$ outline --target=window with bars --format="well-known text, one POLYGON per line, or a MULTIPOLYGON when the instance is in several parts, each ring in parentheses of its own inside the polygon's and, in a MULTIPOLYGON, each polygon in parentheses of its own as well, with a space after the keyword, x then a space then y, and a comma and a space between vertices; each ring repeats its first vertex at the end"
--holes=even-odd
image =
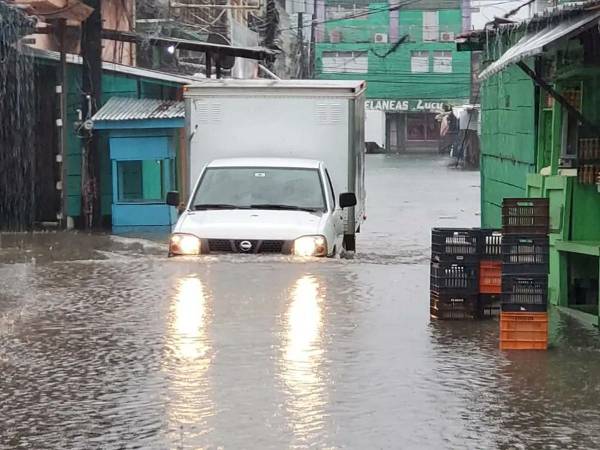
POLYGON ((440 32, 439 25, 439 15, 438 11, 423 11, 423 41, 438 41, 440 32))
POLYGON ((130 202, 134 203, 138 202, 163 201, 165 193, 163 166, 168 160, 135 160, 131 161, 117 161, 118 193, 118 202, 130 202))
POLYGON ((411 51, 411 73, 424 73, 429 72, 429 51, 411 51))
POLYGON ((348 18, 358 20, 367 20, 369 17, 369 11, 368 6, 360 5, 336 5, 332 6, 326 6, 325 12, 326 14, 326 20, 335 20, 344 19, 348 18))
POLYGON ((365 51, 349 51, 345 52, 323 52, 322 57, 322 68, 323 73, 348 73, 363 74, 368 72, 368 53, 365 51))
POLYGON ((453 70, 452 65, 452 51, 433 51, 433 72, 440 73, 452 73, 453 70))

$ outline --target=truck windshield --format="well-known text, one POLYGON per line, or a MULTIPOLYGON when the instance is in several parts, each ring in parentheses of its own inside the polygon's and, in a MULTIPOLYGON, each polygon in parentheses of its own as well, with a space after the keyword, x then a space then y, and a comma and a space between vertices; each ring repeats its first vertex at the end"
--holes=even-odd
POLYGON ((324 193, 318 169, 270 168, 225 167, 223 168, 208 168, 203 175, 192 204, 193 208, 198 210, 205 209, 281 209, 315 211, 322 211, 326 210, 324 193))

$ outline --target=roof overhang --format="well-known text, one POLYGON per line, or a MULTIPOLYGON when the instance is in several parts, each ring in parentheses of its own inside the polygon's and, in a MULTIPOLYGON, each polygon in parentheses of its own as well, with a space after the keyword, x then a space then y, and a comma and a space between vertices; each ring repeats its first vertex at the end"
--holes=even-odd
POLYGON ((582 32, 596 24, 600 18, 600 11, 595 10, 565 20, 557 24, 549 25, 535 32, 530 32, 524 35, 515 45, 511 47, 497 60, 480 73, 479 79, 484 80, 506 68, 507 66, 524 60, 525 58, 538 55, 547 50, 549 46, 556 43, 561 40, 571 38, 578 35, 582 32))
POLYGON ((93 12, 93 8, 78 0, 14 0, 13 3, 18 6, 27 9, 31 14, 40 16, 43 20, 56 19, 63 19, 71 21, 82 22, 86 20, 93 12))
POLYGON ((184 88, 184 98, 193 98, 206 95, 217 96, 221 95, 230 96, 248 96, 250 91, 254 95, 298 96, 311 95, 327 97, 352 98, 362 94, 366 89, 366 82, 362 80, 284 80, 262 79, 201 79, 184 88))
POLYGON ((278 52, 262 47, 243 47, 211 43, 192 40, 158 36, 149 36, 127 31, 109 30, 104 29, 101 36, 106 39, 139 44, 147 44, 155 46, 167 47, 172 46, 182 50, 196 51, 213 55, 217 55, 238 57, 256 60, 273 60, 276 56, 278 52))
MULTIPOLYGON (((148 69, 103 61, 102 64, 102 69, 106 71, 118 73, 130 76, 150 79, 183 86, 198 81, 197 78, 189 76, 179 75, 148 69)), ((60 62, 60 53, 55 51, 47 50, 28 46, 24 46, 26 51, 35 58, 56 62, 60 62)), ((66 60, 68 64, 83 65, 83 60, 81 56, 70 53, 66 55, 66 60)))

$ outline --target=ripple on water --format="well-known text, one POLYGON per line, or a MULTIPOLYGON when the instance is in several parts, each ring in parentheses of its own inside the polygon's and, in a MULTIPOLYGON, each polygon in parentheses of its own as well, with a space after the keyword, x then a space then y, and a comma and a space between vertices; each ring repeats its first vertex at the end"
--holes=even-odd
MULTIPOLYGON (((272 449, 295 448, 471 448, 476 449, 599 448, 600 358, 597 331, 584 329, 554 310, 551 333, 554 346, 549 352, 502 353, 497 349, 498 325, 496 321, 442 323, 428 321, 428 284, 429 226, 440 216, 456 214, 455 207, 478 203, 468 189, 478 175, 453 172, 450 177, 433 162, 426 187, 418 183, 423 167, 417 162, 384 157, 370 160, 376 169, 370 181, 369 196, 387 200, 369 213, 375 236, 365 227, 354 259, 301 260, 271 256, 226 256, 167 259, 162 244, 97 235, 51 233, 2 241, 0 260, 0 448, 249 448, 272 449), (415 188, 405 193, 398 178, 415 188)), ((467 212, 458 214, 468 224, 467 212)))

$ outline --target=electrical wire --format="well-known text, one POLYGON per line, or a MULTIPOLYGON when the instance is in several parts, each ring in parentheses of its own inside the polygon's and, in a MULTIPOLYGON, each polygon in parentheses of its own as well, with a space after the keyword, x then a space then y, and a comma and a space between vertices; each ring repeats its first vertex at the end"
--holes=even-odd
MULTIPOLYGON (((375 14, 382 12, 389 11, 393 11, 405 6, 422 0, 406 0, 402 2, 391 6, 387 6, 383 8, 374 9, 353 15, 347 17, 342 19, 332 19, 319 21, 313 20, 302 28, 307 28, 311 26, 320 25, 336 22, 343 20, 354 19, 375 14)), ((294 29, 298 28, 297 26, 295 27, 289 27, 288 29, 294 29)), ((281 29, 281 31, 285 31, 286 29, 281 29)))
MULTIPOLYGON (((320 21, 312 21, 307 25, 303 28, 306 28, 312 25, 321 25, 345 20, 349 20, 368 16, 381 13, 399 10, 403 7, 420 1, 422 0, 405 0, 405 1, 389 6, 381 8, 374 8, 367 11, 360 12, 356 14, 353 14, 343 18, 328 19, 320 21)), ((490 2, 489 6, 496 4, 503 4, 514 3, 514 1, 507 1, 489 0, 490 2)), ((295 29, 298 27, 291 27, 288 29, 295 29)), ((285 31, 287 29, 281 29, 281 31, 285 31)), ((480 2, 487 0, 479 0, 480 2)))
MULTIPOLYGON (((394 5, 381 8, 375 8, 355 14, 348 15, 347 17, 322 20, 321 21, 313 20, 301 28, 305 28, 318 25, 323 25, 331 23, 359 18, 381 13, 399 10, 404 7, 422 0, 406 0, 394 5)), ((488 6, 507 4, 514 3, 514 1, 483 0, 479 0, 480 4, 489 1, 488 6)), ((296 26, 283 28, 278 31, 282 32, 290 31, 292 32, 299 28, 296 26)), ((432 28, 440 28, 435 26, 422 25, 421 27, 414 26, 421 29, 432 28)), ((352 25, 340 25, 341 28, 346 28, 353 27, 352 25)), ((353 26, 357 29, 364 29, 364 27, 358 26, 353 26)))

